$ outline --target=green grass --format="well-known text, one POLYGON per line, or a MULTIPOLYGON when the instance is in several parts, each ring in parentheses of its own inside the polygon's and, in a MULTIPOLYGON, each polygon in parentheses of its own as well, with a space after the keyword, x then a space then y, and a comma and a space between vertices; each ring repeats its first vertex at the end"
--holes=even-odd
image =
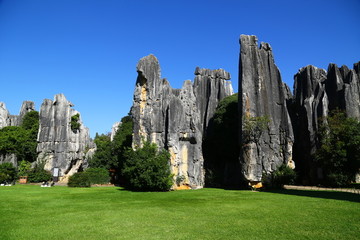
POLYGON ((91 188, 71 188, 58 186, 51 188, 43 188, 31 185, 18 185, 11 187, 0 187, 0 239, 122 239, 348 239, 360 239, 360 196, 348 193, 286 190, 275 192, 259 192, 211 189, 205 189, 193 191, 183 191, 152 193, 130 192, 115 187, 91 188))

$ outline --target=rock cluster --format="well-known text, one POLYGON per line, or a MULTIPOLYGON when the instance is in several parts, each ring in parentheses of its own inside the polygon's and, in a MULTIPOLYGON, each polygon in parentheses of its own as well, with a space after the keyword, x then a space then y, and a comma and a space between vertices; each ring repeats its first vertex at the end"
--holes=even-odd
POLYGON ((330 111, 337 109, 344 110, 348 116, 360 120, 360 70, 360 62, 354 64, 352 71, 345 66, 339 67, 335 64, 329 64, 327 71, 311 66, 302 67, 295 76, 293 105, 292 109, 293 113, 293 123, 295 131, 294 158, 297 163, 298 169, 304 177, 307 183, 313 183, 316 178, 320 177, 315 164, 313 160, 313 156, 316 151, 318 145, 317 132, 319 127, 319 123, 322 118, 327 116, 330 111))
POLYGON ((274 62, 272 50, 269 44, 265 43, 261 43, 259 49, 256 36, 241 35, 240 40, 241 47, 239 69, 239 110, 242 129, 240 136, 242 148, 240 159, 242 166, 242 174, 248 181, 253 182, 261 181, 263 173, 268 173, 272 172, 280 166, 283 162, 294 168, 294 163, 292 159, 292 148, 294 140, 292 124, 287 108, 287 101, 291 96, 289 89, 281 80, 280 72, 274 62), (245 143, 244 126, 244 121, 257 118, 255 117, 265 117, 269 119, 268 127, 262 131, 260 138, 249 141, 245 143))
POLYGON ((294 96, 292 96, 288 87, 282 82, 279 70, 274 63, 271 47, 266 43, 261 43, 259 48, 256 36, 240 35, 241 48, 239 70, 239 82, 240 124, 243 128, 240 134, 242 152, 240 158, 242 166, 242 173, 246 180, 253 182, 261 181, 263 173, 269 173, 273 171, 280 165, 284 163, 294 168, 296 163, 298 171, 307 184, 314 184, 321 174, 314 162, 314 155, 319 144, 317 139, 320 120, 327 116, 334 109, 344 110, 348 116, 360 120, 360 62, 354 64, 354 68, 350 69, 345 66, 339 67, 334 64, 330 64, 327 71, 310 65, 300 69, 294 77, 294 96), (270 121, 268 127, 256 141, 244 142, 244 122, 250 117, 267 116, 270 121))
POLYGON ((155 143, 161 148, 165 148, 170 152, 171 158, 170 162, 172 173, 174 174, 178 187, 197 188, 203 187, 204 183, 204 176, 202 146, 203 135, 219 101, 226 96, 233 94, 231 84, 228 80, 230 79, 230 74, 221 69, 212 71, 207 69, 196 68, 194 85, 190 80, 185 81, 181 89, 173 89, 167 80, 161 78, 159 62, 155 56, 150 55, 141 59, 137 66, 138 76, 134 93, 134 97, 133 106, 131 111, 134 124, 133 147, 141 146, 144 141, 149 141, 155 143))
POLYGON ((20 126, 23 118, 27 112, 33 111, 35 110, 35 106, 34 102, 30 101, 24 101, 22 104, 19 115, 10 115, 10 114, 6 107, 5 103, 1 102, 0 103, 0 129, 7 126, 20 126))
POLYGON ((71 124, 71 117, 80 113, 72 108, 73 104, 67 100, 63 94, 59 94, 54 97, 54 101, 46 99, 42 103, 39 115, 40 115, 40 123, 38 137, 38 144, 37 148, 38 156, 37 161, 45 161, 45 170, 51 170, 55 167, 59 168, 61 177, 60 180, 66 182, 68 177, 87 164, 87 158, 94 150, 94 145, 89 136, 89 130, 81 123, 81 118, 77 121, 80 123, 80 127, 76 129, 72 129, 71 124))

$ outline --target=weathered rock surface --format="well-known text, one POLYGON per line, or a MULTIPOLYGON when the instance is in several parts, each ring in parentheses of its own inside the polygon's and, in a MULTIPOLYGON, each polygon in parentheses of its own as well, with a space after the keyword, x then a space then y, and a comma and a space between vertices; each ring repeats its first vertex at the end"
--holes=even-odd
POLYGON ((122 122, 115 122, 112 127, 110 138, 112 142, 113 140, 115 135, 120 126, 121 126, 122 122))
POLYGON ((10 126, 10 120, 9 118, 10 116, 9 112, 6 107, 5 103, 1 102, 0 103, 0 129, 7 126, 10 126))
POLYGON ((23 118, 27 112, 33 111, 35 110, 35 106, 34 102, 30 101, 24 101, 22 104, 19 115, 10 115, 9 111, 6 108, 6 107, 5 103, 1 102, 0 103, 0 129, 7 126, 20 126, 23 118))
POLYGON ((298 168, 301 174, 304 178, 307 184, 316 182, 317 177, 321 177, 314 162, 314 153, 316 152, 318 144, 317 134, 321 118, 327 116, 329 112, 335 109, 340 109, 345 111, 348 117, 352 117, 360 120, 360 90, 359 79, 360 81, 359 70, 360 62, 354 64, 354 69, 350 70, 345 66, 339 68, 334 64, 330 64, 327 71, 311 66, 301 68, 295 76, 294 90, 293 117, 293 121, 295 132, 294 155, 294 159, 297 163, 298 168))
POLYGON ((150 55, 141 59, 137 66, 138 76, 134 93, 134 99, 133 106, 131 111, 133 116, 134 126, 133 146, 141 146, 143 141, 150 141, 155 143, 161 148, 167 149, 171 155, 170 166, 175 179, 182 179, 181 183, 178 182, 178 187, 201 188, 204 184, 204 176, 202 146, 203 133, 218 103, 222 98, 232 94, 232 88, 230 83, 225 81, 231 78, 229 74, 223 70, 211 70, 196 68, 195 73, 196 76, 194 86, 189 80, 185 81, 181 89, 173 89, 166 79, 161 79, 160 72, 160 66, 155 56, 150 55))
POLYGON ((46 99, 42 103, 39 115, 40 115, 40 124, 38 136, 38 147, 37 145, 38 156, 37 161, 46 161, 45 168, 47 170, 53 170, 54 167, 58 167, 60 170, 61 181, 66 182, 67 178, 87 164, 87 152, 95 146, 90 139, 89 134, 89 130, 82 124, 80 116, 80 128, 77 130, 71 130, 71 117, 80 113, 73 109, 73 104, 67 100, 63 94, 59 94, 55 96, 54 101, 46 99))
POLYGON ((248 181, 253 182, 261 181, 263 173, 268 173, 272 172, 284 163, 294 167, 294 163, 292 160, 292 148, 294 139, 291 121, 287 109, 287 102, 291 96, 289 89, 281 80, 280 72, 274 62, 272 50, 269 44, 265 43, 261 43, 259 49, 256 36, 241 35, 240 40, 241 50, 240 54, 239 75, 239 108, 241 122, 246 118, 267 116, 270 120, 268 129, 265 129, 259 139, 248 142, 244 142, 243 129, 240 134, 242 142, 242 151, 240 158, 242 166, 242 174, 248 181))

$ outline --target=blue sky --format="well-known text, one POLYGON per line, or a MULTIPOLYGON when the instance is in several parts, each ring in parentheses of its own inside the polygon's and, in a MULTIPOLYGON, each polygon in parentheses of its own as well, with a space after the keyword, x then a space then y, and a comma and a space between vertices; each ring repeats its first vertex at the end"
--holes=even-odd
POLYGON ((89 127, 92 135, 109 132, 113 123, 119 120, 128 113, 131 106, 136 78, 136 64, 140 58, 152 53, 159 59, 163 77, 168 79, 173 87, 180 88, 184 80, 193 79, 196 66, 213 69, 222 68, 231 73, 233 86, 236 92, 238 85, 239 34, 257 35, 259 40, 270 43, 273 49, 275 61, 282 74, 283 79, 292 89, 293 83, 293 75, 302 67, 310 64, 326 69, 329 62, 350 67, 360 59, 360 0, 248 1, 235 0, 208 1, 184 0, 178 1, 134 0, 130 1, 120 0, 0 0, 0 101, 4 102, 11 114, 18 114, 23 100, 34 100, 38 111, 44 98, 52 99, 55 94, 62 93, 74 104, 74 108, 81 113, 84 124, 89 127))

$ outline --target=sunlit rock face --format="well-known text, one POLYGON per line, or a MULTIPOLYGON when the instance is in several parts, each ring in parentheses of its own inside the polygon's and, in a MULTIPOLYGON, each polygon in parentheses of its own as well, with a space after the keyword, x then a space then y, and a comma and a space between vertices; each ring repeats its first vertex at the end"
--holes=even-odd
POLYGON ((133 147, 142 146, 143 141, 149 141, 157 144, 160 148, 169 150, 171 157, 170 164, 171 170, 177 183, 173 188, 200 188, 204 186, 204 175, 202 145, 203 134, 220 100, 225 97, 233 94, 231 84, 227 81, 230 77, 230 74, 221 69, 212 71, 207 69, 196 68, 195 73, 196 76, 194 84, 189 80, 185 81, 181 89, 173 89, 167 80, 161 78, 159 62, 155 56, 150 55, 141 59, 137 66, 138 77, 136 83, 134 94, 133 106, 131 111, 134 123, 133 134, 133 147))
POLYGON ((22 105, 20 109, 19 115, 10 115, 10 114, 6 107, 5 103, 1 102, 0 103, 0 129, 7 126, 20 126, 23 118, 25 115, 27 113, 31 111, 35 111, 35 106, 34 102, 30 101, 23 101, 22 105))
POLYGON ((261 43, 259 48, 256 36, 240 35, 240 42, 239 85, 239 112, 242 129, 240 135, 242 152, 241 150, 240 159, 242 166, 242 173, 245 179, 251 182, 257 182, 262 180, 263 173, 271 173, 284 163, 294 168, 294 163, 292 159, 292 148, 294 140, 293 131, 290 117, 287 108, 287 102, 291 97, 289 88, 282 82, 279 70, 274 62, 272 50, 269 44, 265 43, 261 43), (245 118, 249 119, 255 117, 263 117, 266 116, 269 120, 268 128, 263 129, 261 136, 257 139, 245 142, 244 129, 243 123, 245 118))
POLYGON ((360 120, 360 87, 359 85, 360 75, 359 71, 360 67, 360 62, 354 64, 354 68, 350 70, 347 66, 343 66, 339 68, 334 64, 329 64, 328 71, 310 65, 302 68, 298 72, 295 76, 293 109, 293 123, 295 131, 294 158, 297 163, 298 170, 304 178, 305 184, 311 184, 316 182, 321 177, 314 160, 314 155, 317 149, 319 142, 317 138, 318 129, 322 119, 328 115, 330 111, 337 109, 344 110, 347 116, 360 120))
POLYGON ((89 134, 89 130, 81 123, 81 117, 80 113, 72 108, 73 107, 72 103, 67 100, 63 94, 59 94, 54 96, 54 101, 46 99, 42 103, 39 115, 40 115, 40 123, 38 137, 38 144, 37 148, 38 156, 37 161, 45 161, 45 169, 51 171, 55 167, 59 168, 60 171, 61 181, 66 182, 69 176, 81 169, 86 164, 88 155, 93 151, 94 145, 90 139, 89 134), (79 121, 80 125, 79 129, 73 130, 71 127, 71 117, 77 114, 80 115, 79 121))

